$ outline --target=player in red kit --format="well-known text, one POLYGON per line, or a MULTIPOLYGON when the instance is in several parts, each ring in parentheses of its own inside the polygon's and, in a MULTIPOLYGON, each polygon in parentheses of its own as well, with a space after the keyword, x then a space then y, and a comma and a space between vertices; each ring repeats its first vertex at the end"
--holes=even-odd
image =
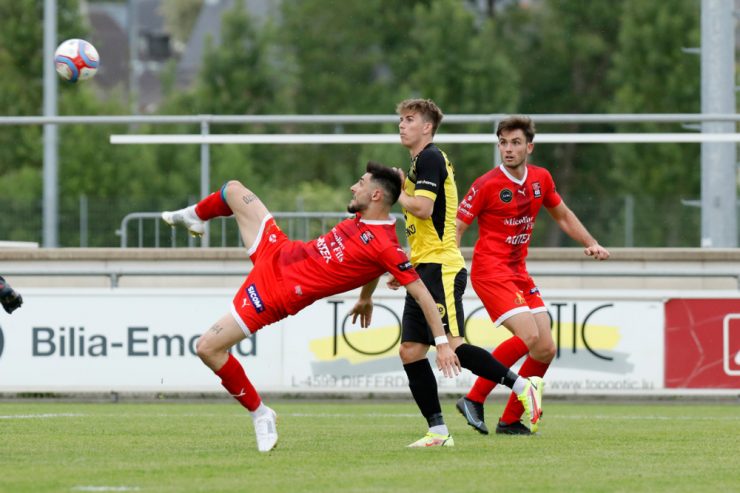
MULTIPOLYGON (((367 171, 351 188, 353 198, 347 208, 354 216, 339 223, 326 234, 310 242, 291 241, 280 229, 267 209, 257 196, 238 181, 231 181, 195 205, 177 211, 161 213, 167 224, 185 226, 194 236, 203 234, 205 221, 217 217, 234 215, 244 244, 253 263, 253 268, 234 298, 229 311, 198 339, 196 350, 201 360, 219 376, 222 384, 252 415, 259 451, 268 452, 277 445, 276 413, 264 404, 239 363, 228 351, 231 347, 263 327, 296 313, 320 298, 362 287, 359 299, 352 311, 354 323, 359 317, 362 327, 369 326, 372 313, 372 294, 380 276, 387 272, 391 273, 419 303, 435 336, 445 338, 445 331, 434 301, 417 274, 399 243, 395 231, 395 221, 390 214, 391 207, 398 199, 401 188, 401 179, 393 169, 373 162, 367 164, 367 171)), ((454 377, 460 370, 459 360, 448 344, 439 344, 435 363, 446 377, 454 377)))
MULTIPOLYGON (((498 143, 502 164, 476 179, 459 205, 456 220, 458 245, 463 234, 474 220, 478 219, 479 237, 474 248, 471 272, 472 285, 495 325, 503 325, 514 335, 494 349, 493 356, 506 366, 510 366, 527 354, 518 374, 524 377, 544 375, 556 353, 556 347, 551 335, 549 316, 536 284, 528 274, 525 261, 536 218, 542 207, 547 210, 562 230, 585 247, 584 253, 598 260, 607 260, 610 253, 595 240, 558 194, 552 177, 546 169, 528 163, 528 158, 534 150, 534 123, 526 116, 511 116, 501 121, 497 129, 498 143)), ((457 407, 471 426, 481 433, 489 434, 484 419, 483 403, 496 384, 479 377, 468 394, 457 402, 457 407)), ((520 422, 523 408, 515 397, 510 399, 496 427, 496 433, 526 435, 536 431, 536 426, 527 427, 520 422)))

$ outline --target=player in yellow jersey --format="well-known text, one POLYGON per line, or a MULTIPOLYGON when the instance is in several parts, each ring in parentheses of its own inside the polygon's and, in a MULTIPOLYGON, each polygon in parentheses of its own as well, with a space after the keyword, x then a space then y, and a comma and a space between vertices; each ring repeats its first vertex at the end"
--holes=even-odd
MULTIPOLYGON (((486 350, 464 343, 464 318, 462 299, 467 283, 467 273, 464 260, 456 243, 456 219, 458 199, 453 167, 446 155, 432 141, 443 115, 438 106, 429 99, 409 99, 399 103, 396 110, 399 115, 399 130, 401 142, 410 152, 411 162, 408 172, 399 171, 405 183, 399 199, 405 217, 411 262, 435 300, 446 331, 446 337, 433 337, 422 311, 414 299, 407 296, 403 313, 400 355, 412 394, 429 427, 428 433, 409 447, 450 446, 454 443, 444 422, 439 401, 436 379, 426 356, 431 345, 449 343, 457 355, 461 365, 479 376, 491 375, 494 380, 508 386, 521 396, 533 424, 539 419, 541 394, 541 385, 538 379, 529 380, 523 379, 497 361, 486 350)), ((398 287, 398 282, 392 277, 388 284, 391 289, 398 287)))

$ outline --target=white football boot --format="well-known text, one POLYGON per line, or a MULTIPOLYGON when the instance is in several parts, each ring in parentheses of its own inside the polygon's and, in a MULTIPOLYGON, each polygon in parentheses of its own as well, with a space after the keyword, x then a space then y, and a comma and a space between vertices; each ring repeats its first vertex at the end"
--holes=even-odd
POLYGON ((253 418, 253 422, 257 441, 257 447, 260 452, 268 452, 276 447, 278 439, 276 424, 277 416, 274 410, 267 408, 268 412, 264 413, 258 417, 253 418))
POLYGON ((180 225, 184 226, 193 236, 198 237, 203 236, 205 229, 205 222, 199 218, 195 212, 195 206, 193 205, 183 209, 172 211, 165 211, 161 213, 162 219, 168 224, 173 227, 180 225))

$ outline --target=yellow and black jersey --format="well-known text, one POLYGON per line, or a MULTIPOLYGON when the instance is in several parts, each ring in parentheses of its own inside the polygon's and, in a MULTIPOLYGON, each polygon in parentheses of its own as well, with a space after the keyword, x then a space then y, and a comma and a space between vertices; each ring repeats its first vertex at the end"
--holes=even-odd
POLYGON ((458 198, 454 175, 454 168, 444 152, 437 148, 435 144, 429 143, 419 154, 412 158, 411 163, 404 186, 405 192, 410 196, 421 196, 429 198, 434 201, 433 211, 430 219, 421 219, 403 209, 406 225, 406 232, 410 248, 410 259, 413 265, 424 263, 437 263, 451 267, 455 266, 464 267, 464 260, 456 243, 456 217, 458 198))

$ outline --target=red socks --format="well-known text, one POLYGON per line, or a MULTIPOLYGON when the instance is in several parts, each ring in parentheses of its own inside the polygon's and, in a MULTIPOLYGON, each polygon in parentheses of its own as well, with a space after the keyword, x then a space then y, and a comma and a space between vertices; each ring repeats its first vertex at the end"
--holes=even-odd
POLYGON ((223 387, 243 406, 250 411, 256 410, 259 406, 261 402, 261 398, 247 377, 242 366, 233 355, 229 354, 228 360, 221 369, 214 373, 221 378, 223 387))
MULTIPOLYGON (((528 349, 525 343, 517 335, 512 337, 499 344, 492 353, 493 357, 502 363, 505 367, 510 367, 522 357, 528 353, 528 349)), ((471 400, 482 404, 496 385, 497 384, 480 376, 468 393, 466 397, 471 400)))
MULTIPOLYGON (((522 404, 518 400, 516 395, 512 392, 501 419, 505 423, 510 424, 519 421, 524 411, 522 404)), ((526 358, 519 371, 519 375, 522 377, 536 376, 543 377, 548 369, 550 364, 537 361, 530 356, 526 358)))
POLYGON ((206 221, 215 217, 228 216, 233 214, 225 199, 225 190, 226 184, 220 190, 209 195, 196 204, 195 209, 195 213, 200 219, 206 221))

